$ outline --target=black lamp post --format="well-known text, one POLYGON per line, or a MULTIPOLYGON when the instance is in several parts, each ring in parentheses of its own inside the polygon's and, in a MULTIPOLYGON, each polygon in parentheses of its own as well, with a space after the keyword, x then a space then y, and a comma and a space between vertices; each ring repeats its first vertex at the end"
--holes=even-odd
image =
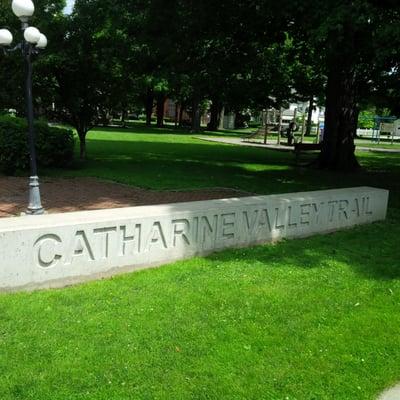
MULTIPOLYGON (((25 214, 32 215, 40 215, 44 213, 44 209, 42 206, 41 201, 39 181, 37 170, 34 124, 33 102, 32 89, 32 69, 31 56, 47 46, 47 38, 37 28, 28 26, 29 18, 34 14, 34 3, 30 0, 12 0, 12 9, 14 13, 21 21, 23 34, 23 39, 21 43, 9 51, 20 50, 24 59, 26 74, 26 113, 28 125, 28 134, 30 165, 29 192, 29 204, 25 214)), ((5 29, 0 29, 0 46, 5 48, 11 45, 13 38, 11 33, 5 29)))

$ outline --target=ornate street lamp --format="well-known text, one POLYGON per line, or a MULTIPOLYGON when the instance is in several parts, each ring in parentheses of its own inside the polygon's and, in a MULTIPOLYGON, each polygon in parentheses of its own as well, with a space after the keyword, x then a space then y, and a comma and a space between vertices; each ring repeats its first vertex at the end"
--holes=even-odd
POLYGON ((44 213, 41 201, 39 182, 37 171, 34 124, 32 89, 32 66, 31 57, 47 46, 47 38, 36 27, 30 27, 28 23, 29 19, 33 15, 35 8, 32 0, 12 0, 12 9, 14 13, 20 20, 22 25, 23 37, 23 41, 12 49, 7 49, 11 44, 13 40, 12 34, 6 29, 0 29, 0 46, 3 47, 5 53, 20 50, 24 59, 26 72, 26 110, 28 126, 28 137, 29 145, 30 167, 29 190, 29 203, 26 214, 31 215, 40 215, 44 213))

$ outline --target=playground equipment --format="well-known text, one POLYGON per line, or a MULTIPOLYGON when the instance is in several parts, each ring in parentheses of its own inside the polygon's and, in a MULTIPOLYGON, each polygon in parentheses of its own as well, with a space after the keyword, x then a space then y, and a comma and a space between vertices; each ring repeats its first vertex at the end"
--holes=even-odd
POLYGON ((270 109, 268 110, 263 110, 261 113, 261 117, 260 119, 261 123, 261 127, 254 132, 247 136, 243 141, 249 141, 258 140, 262 139, 264 144, 267 144, 268 135, 273 132, 280 132, 282 123, 282 113, 275 109, 270 109))
MULTIPOLYGON (((290 144, 299 143, 303 143, 306 129, 307 115, 307 111, 306 106, 300 104, 287 109, 281 108, 280 110, 272 108, 267 110, 263 110, 260 116, 261 127, 251 134, 246 137, 244 141, 261 141, 265 144, 267 144, 269 135, 275 133, 277 136, 277 144, 280 145, 283 136, 288 137, 288 141, 290 144), (295 136, 295 133, 301 133, 301 136, 295 136)), ((322 121, 322 127, 324 118, 320 111, 318 111, 317 137, 319 137, 320 131, 320 124, 322 121)), ((317 138, 317 143, 320 143, 317 138)))
POLYGON ((360 137, 367 138, 371 138, 371 141, 375 143, 380 143, 382 139, 390 140, 391 144, 394 144, 396 140, 400 140, 400 121, 397 117, 391 116, 387 117, 377 116, 372 117, 365 117, 361 120, 364 122, 373 122, 373 129, 358 129, 356 134, 360 137))
POLYGON ((298 114, 297 109, 292 109, 286 110, 282 108, 280 110, 274 109, 263 110, 260 118, 262 126, 254 132, 245 138, 245 141, 249 141, 258 140, 262 139, 264 144, 267 144, 269 134, 276 133, 278 137, 278 144, 280 144, 281 134, 286 131, 289 127, 291 123, 295 123, 297 115, 298 114))
MULTIPOLYGON (((288 137, 288 145, 299 144, 311 144, 310 140, 304 140, 305 136, 307 112, 307 107, 301 104, 294 105, 289 109, 273 109, 263 110, 259 120, 262 126, 243 140, 267 144, 269 136, 273 134, 277 135, 277 144, 280 145, 282 141, 282 137, 288 137)), ((360 121, 369 123, 370 129, 358 129, 357 134, 358 138, 371 139, 372 142, 379 144, 383 140, 392 144, 396 142, 400 144, 400 118, 392 116, 388 117, 377 116, 369 117, 360 117, 360 121)), ((317 109, 317 113, 313 115, 313 134, 315 139, 312 143, 317 144, 322 142, 324 137, 325 125, 324 110, 317 109)))

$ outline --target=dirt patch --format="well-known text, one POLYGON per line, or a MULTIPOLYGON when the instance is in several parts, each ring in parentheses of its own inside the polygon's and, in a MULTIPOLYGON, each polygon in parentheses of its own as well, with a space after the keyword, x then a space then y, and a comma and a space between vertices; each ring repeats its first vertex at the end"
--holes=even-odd
MULTIPOLYGON (((207 189, 188 191, 151 191, 92 178, 74 178, 70 179, 52 178, 42 178, 41 183, 42 202, 46 211, 50 213, 105 209, 160 204, 206 200, 249 196, 251 193, 230 189, 207 189)), ((18 215, 25 210, 28 202, 28 178, 14 177, 6 177, 0 176, 0 218, 18 215)))

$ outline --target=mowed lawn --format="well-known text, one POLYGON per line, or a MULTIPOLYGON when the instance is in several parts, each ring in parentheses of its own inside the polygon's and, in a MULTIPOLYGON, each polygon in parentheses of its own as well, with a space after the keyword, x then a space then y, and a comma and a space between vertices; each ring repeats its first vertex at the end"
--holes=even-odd
POLYGON ((294 167, 292 154, 202 142, 187 134, 176 135, 166 130, 148 130, 138 127, 128 131, 98 130, 90 134, 88 142, 89 161, 65 171, 41 171, 44 175, 69 176, 93 176, 153 189, 176 189, 230 187, 263 194, 327 188, 366 185, 388 188, 392 192, 388 221, 328 235, 224 252, 149 270, 60 290, 0 295, 0 399, 70 400, 74 399, 269 399, 273 400, 316 399, 375 399, 380 391, 400 379, 400 155, 390 154, 359 153, 365 170, 354 174, 327 172, 294 167))
POLYGON ((386 153, 359 153, 361 162, 367 170, 361 173, 349 174, 326 172, 294 167, 294 154, 249 147, 242 147, 209 142, 193 138, 200 135, 187 134, 174 134, 168 129, 148 129, 139 124, 136 129, 129 130, 109 129, 98 129, 89 133, 87 147, 89 160, 83 166, 79 163, 68 171, 62 170, 42 171, 46 175, 71 177, 84 176, 92 176, 141 187, 161 190, 192 189, 216 187, 229 187, 262 194, 289 192, 361 185, 373 185, 379 187, 390 187, 400 198, 400 154, 386 153))

